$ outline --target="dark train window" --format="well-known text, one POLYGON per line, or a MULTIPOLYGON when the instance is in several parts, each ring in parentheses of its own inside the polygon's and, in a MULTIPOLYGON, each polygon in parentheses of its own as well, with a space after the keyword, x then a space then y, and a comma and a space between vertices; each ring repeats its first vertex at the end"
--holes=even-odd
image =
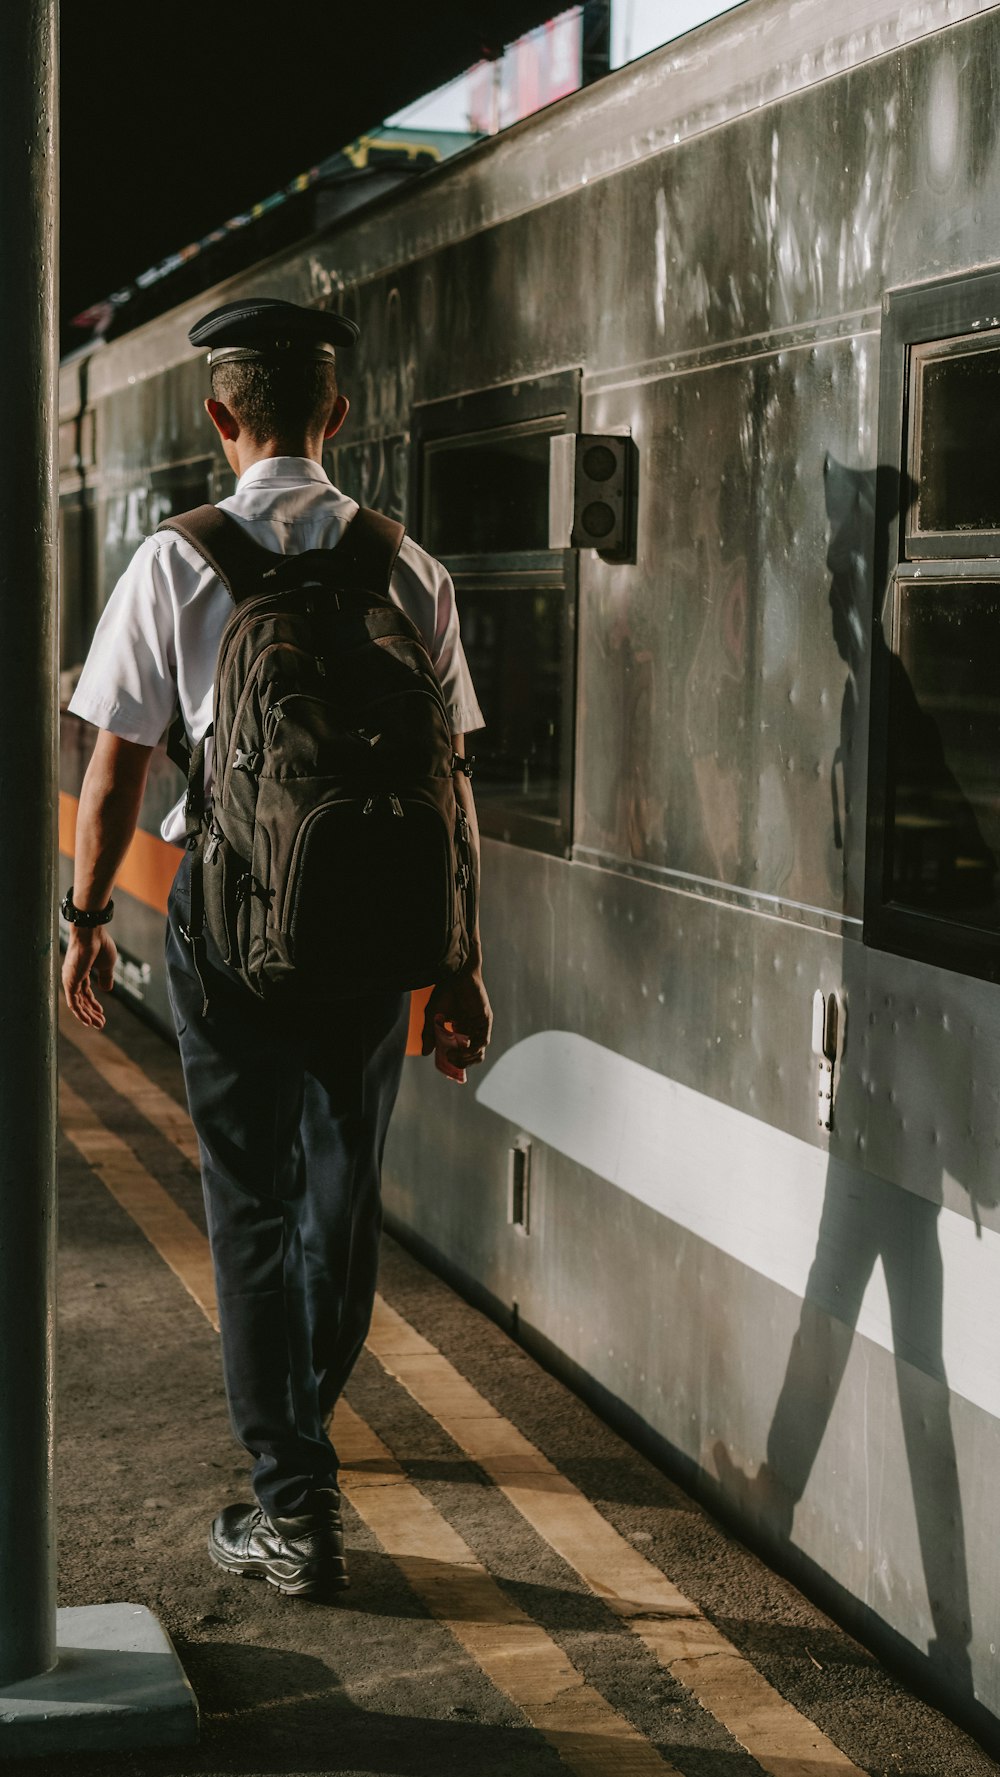
POLYGON ((500 427, 469 436, 464 435, 429 442, 425 450, 422 481, 422 534, 425 548, 436 555, 548 550, 549 439, 554 431, 563 431, 562 415, 519 426, 500 427))
POLYGON ((906 553, 911 556, 1000 554, 1000 343, 986 335, 913 346, 910 365, 911 409, 909 472, 913 489, 906 553))
POLYGON ((1000 272, 889 295, 884 312, 880 401, 880 458, 876 529, 876 618, 873 628, 871 755, 865 932, 868 943, 987 978, 1000 980, 1000 683, 995 664, 1000 648, 1000 332, 1000 272))
POLYGON ((891 853, 892 899, 929 913, 1000 929, 998 890, 1000 850, 1000 682, 996 669, 996 650, 1000 629, 1000 583, 987 582, 905 583, 900 587, 890 690, 891 750, 894 797, 891 853))
MULTIPOLYGON (((163 518, 195 507, 210 499, 221 499, 211 457, 152 470, 128 487, 108 489, 104 494, 100 514, 100 537, 101 559, 98 590, 100 607, 106 603, 118 579, 125 570, 143 539, 153 533, 163 518)), ((232 476, 228 474, 228 488, 223 484, 222 492, 232 492, 232 476)))
POLYGON ((549 439, 577 426, 579 376, 565 373, 416 409, 413 434, 415 507, 420 518, 413 528, 420 542, 446 565, 455 583, 465 649, 487 726, 468 743, 476 760, 474 784, 481 827, 490 836, 566 855, 570 847, 574 729, 576 565, 574 552, 548 548, 549 439))

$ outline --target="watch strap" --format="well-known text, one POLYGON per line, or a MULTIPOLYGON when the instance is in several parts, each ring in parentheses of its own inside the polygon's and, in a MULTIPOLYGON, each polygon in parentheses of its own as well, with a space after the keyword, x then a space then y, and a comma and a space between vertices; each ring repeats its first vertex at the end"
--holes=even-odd
POLYGON ((89 930, 109 923, 113 917, 114 905, 113 899, 108 902, 104 908, 93 910, 83 910, 76 907, 73 901, 73 887, 71 884, 60 905, 60 910, 69 923, 89 930))

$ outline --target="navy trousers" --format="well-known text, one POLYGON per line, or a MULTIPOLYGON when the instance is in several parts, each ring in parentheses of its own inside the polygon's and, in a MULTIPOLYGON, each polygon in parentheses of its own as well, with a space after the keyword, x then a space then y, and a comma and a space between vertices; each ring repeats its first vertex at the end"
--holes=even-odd
POLYGON ((168 982, 192 1119, 200 1143, 204 1194, 217 1288, 225 1383, 234 1433, 254 1459, 253 1488, 265 1513, 283 1515, 301 1510, 312 1487, 336 1485, 337 1459, 325 1425, 365 1341, 375 1293, 381 1220, 380 1177, 384 1142, 401 1075, 408 1020, 408 995, 378 994, 336 1006, 309 1022, 275 1018, 225 965, 209 938, 198 954, 210 1002, 207 1016, 189 945, 181 934, 190 919, 190 869, 184 858, 170 895, 166 944, 168 982))

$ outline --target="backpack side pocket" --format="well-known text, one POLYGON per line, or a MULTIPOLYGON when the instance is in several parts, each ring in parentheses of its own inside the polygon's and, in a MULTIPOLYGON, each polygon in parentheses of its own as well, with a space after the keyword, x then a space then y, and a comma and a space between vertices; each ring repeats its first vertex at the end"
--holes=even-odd
POLYGON ((206 929, 226 964, 239 971, 249 935, 249 911, 246 907, 242 883, 250 867, 220 831, 214 827, 206 845, 203 863, 203 875, 206 929))

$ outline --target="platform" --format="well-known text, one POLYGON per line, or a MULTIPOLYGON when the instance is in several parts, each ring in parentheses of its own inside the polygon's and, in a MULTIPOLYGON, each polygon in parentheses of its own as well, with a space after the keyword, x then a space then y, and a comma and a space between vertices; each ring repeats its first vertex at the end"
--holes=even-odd
POLYGON ((647 1777, 670 1772, 702 1777, 848 1777, 853 1771, 907 1777, 984 1777, 998 1768, 980 1747, 924 1702, 737 1542, 503 1333, 387 1239, 378 1315, 335 1431, 343 1459, 352 1588, 333 1606, 286 1599, 264 1584, 223 1576, 206 1559, 206 1525, 221 1505, 247 1497, 246 1462, 227 1429, 196 1155, 174 1051, 117 1004, 103 1039, 64 1025, 62 1044, 62 1227, 59 1449, 60 1602, 67 1606, 123 1596, 151 1607, 172 1637, 201 1702, 201 1747, 3 1763, 4 1772, 72 1777, 254 1777, 338 1773, 346 1777, 647 1777))

